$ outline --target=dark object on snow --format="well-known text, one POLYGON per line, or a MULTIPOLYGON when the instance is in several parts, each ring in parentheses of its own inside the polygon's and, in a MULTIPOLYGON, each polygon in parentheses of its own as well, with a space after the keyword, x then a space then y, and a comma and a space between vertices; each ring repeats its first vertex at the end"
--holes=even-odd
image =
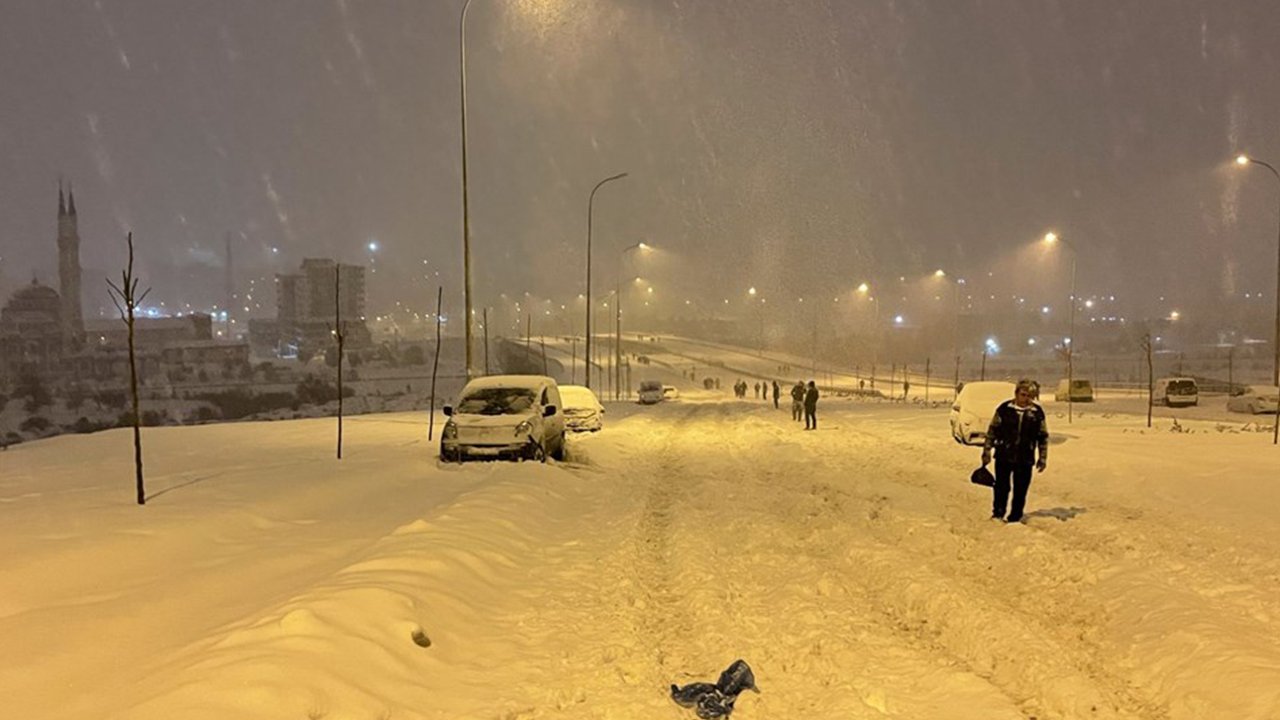
POLYGON ((975 470, 971 475, 971 481, 972 483, 992 488, 995 484, 995 479, 992 473, 984 466, 975 470))
POLYGON ((698 717, 704 720, 727 717, 732 713, 737 697, 742 691, 749 689, 760 692, 756 686, 753 673, 746 662, 738 659, 722 672, 716 684, 701 682, 688 684, 684 686, 671 685, 671 696, 676 703, 684 707, 695 708, 698 717))

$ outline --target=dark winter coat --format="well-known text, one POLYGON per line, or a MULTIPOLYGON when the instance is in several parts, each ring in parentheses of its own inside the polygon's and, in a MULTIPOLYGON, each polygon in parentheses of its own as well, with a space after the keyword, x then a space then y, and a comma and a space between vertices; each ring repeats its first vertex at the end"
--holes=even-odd
POLYGON ((772 394, 774 399, 777 400, 780 396, 780 387, 775 381, 772 385, 772 394))
POLYGON ((798 383, 792 388, 791 395, 794 402, 801 403, 803 402, 805 394, 805 388, 802 383, 798 383))
POLYGON ((804 406, 807 411, 814 412, 819 398, 819 393, 816 387, 809 387, 806 392, 804 398, 804 406))
POLYGON ((1048 435, 1046 417, 1040 405, 1033 402, 1025 409, 1018 408, 1013 400, 1007 400, 996 409, 988 429, 984 446, 987 451, 994 449, 997 460, 1018 465, 1032 465, 1036 460, 1036 452, 1041 460, 1047 460, 1048 435))

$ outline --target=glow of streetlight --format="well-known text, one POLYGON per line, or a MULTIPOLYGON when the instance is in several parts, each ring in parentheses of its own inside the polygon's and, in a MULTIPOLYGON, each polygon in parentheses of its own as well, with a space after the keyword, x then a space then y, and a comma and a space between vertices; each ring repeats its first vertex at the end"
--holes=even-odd
POLYGON ((895 324, 901 325, 904 321, 904 317, 901 315, 896 315, 894 319, 895 324))
POLYGON ((934 274, 935 277, 945 277, 946 275, 945 271, 941 269, 937 269, 934 274))
POLYGON ((1246 155, 1242 154, 1236 157, 1235 161, 1237 165, 1242 166, 1249 164, 1250 160, 1246 155))
POLYGON ((754 286, 749 288, 748 293, 749 295, 754 296, 757 294, 757 290, 754 286))
POLYGON ((866 282, 862 282, 857 288, 857 293, 865 294, 869 292, 869 286, 866 282))
POLYGON ((644 250, 648 250, 652 246, 650 246, 643 242, 639 242, 638 245, 639 249, 644 250))
POLYGON ((379 248, 379 243, 376 241, 370 241, 367 245, 369 252, 376 252, 379 248))
POLYGON ((1047 232, 1044 236, 1044 242, 1049 244, 1053 244, 1057 242, 1059 238, 1054 232, 1047 232))
POLYGON ((1178 320, 1181 314, 1177 311, 1175 310, 1171 312, 1170 317, 1171 320, 1178 320))

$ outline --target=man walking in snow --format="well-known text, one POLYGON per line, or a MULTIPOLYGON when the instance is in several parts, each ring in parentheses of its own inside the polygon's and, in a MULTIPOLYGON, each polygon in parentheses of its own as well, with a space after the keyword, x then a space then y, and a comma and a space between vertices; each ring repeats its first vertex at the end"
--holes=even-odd
POLYGON ((808 384, 804 399, 805 430, 817 430, 816 407, 819 395, 815 382, 811 380, 808 384))
POLYGON ((1017 382, 1014 399, 1003 402, 995 411, 987 432, 982 455, 982 464, 985 468, 990 463, 993 448, 995 452, 995 479, 992 518, 1014 523, 1021 521, 1034 466, 1038 472, 1043 472, 1047 463, 1048 432, 1046 418, 1041 406, 1034 402, 1035 385, 1032 381, 1024 379, 1017 382), (1011 484, 1012 488, 1012 502, 1005 517, 1011 484))
POLYGON ((773 402, 775 409, 779 409, 780 387, 775 379, 772 383, 772 394, 773 402))
POLYGON ((793 420, 798 422, 801 421, 803 414, 803 405, 805 393, 805 387, 803 381, 798 381, 791 391, 793 420))

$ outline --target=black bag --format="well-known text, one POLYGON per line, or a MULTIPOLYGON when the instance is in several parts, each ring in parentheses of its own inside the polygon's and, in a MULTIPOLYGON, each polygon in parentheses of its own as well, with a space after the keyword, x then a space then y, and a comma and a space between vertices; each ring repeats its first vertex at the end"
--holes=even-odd
POLYGON ((984 466, 975 470, 971 475, 970 479, 973 484, 989 487, 993 487, 995 483, 995 479, 992 473, 984 466))

